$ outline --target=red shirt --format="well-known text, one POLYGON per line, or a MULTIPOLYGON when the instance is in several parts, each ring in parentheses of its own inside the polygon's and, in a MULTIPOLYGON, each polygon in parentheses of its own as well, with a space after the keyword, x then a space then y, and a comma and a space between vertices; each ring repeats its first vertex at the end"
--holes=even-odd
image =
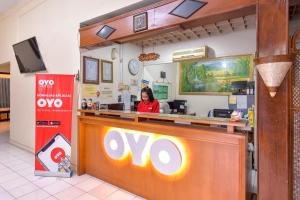
POLYGON ((138 108, 137 111, 140 112, 144 112, 159 113, 160 106, 158 101, 156 100, 152 101, 154 102, 146 101, 148 102, 142 101, 138 104, 138 108))

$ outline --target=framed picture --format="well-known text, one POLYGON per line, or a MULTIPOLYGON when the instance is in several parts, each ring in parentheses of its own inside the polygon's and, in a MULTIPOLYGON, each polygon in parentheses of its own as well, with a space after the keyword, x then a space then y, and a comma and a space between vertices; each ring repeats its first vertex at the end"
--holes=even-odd
POLYGON ((113 62, 104 60, 101 60, 101 82, 108 83, 113 83, 113 62))
POLYGON ((83 83, 90 84, 99 84, 99 59, 88 57, 84 56, 83 59, 83 83))
POLYGON ((147 12, 133 16, 133 26, 134 32, 138 32, 140 31, 147 30, 148 28, 148 17, 147 12))
POLYGON ((197 60, 181 61, 180 66, 179 94, 182 95, 230 95, 233 90, 231 83, 235 81, 253 81, 253 63, 254 55, 239 55, 237 56, 233 56, 223 57, 205 60, 197 60))
POLYGON ((171 91, 172 89, 170 84, 168 83, 158 83, 156 82, 152 84, 153 91, 154 97, 155 99, 160 100, 166 100, 170 99, 171 95, 171 91))

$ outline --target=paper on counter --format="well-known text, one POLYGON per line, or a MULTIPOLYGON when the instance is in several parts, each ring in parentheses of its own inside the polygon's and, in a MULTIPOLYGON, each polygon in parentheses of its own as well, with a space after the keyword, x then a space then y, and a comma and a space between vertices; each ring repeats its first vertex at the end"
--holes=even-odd
POLYGON ((237 98, 237 109, 247 109, 247 95, 238 95, 236 96, 237 98))
POLYGON ((229 104, 233 105, 237 104, 237 97, 233 95, 230 95, 229 98, 229 104))

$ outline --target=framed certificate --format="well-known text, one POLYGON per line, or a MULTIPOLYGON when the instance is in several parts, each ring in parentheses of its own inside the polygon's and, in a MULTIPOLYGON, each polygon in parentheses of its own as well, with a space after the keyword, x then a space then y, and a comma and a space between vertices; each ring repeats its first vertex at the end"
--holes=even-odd
POLYGON ((145 13, 143 13, 133 16, 133 26, 134 32, 138 32, 140 31, 147 30, 148 28, 148 15, 146 11, 145 13))
POLYGON ((84 56, 83 59, 83 83, 90 84, 99 84, 99 59, 88 57, 84 56))
POLYGON ((108 83, 113 83, 113 62, 104 60, 101 60, 101 82, 108 83))

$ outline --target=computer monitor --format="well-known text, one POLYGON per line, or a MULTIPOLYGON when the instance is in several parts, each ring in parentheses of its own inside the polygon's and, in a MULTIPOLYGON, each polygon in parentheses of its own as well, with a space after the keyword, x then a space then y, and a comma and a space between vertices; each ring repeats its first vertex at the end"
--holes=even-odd
POLYGON ((108 109, 111 110, 124 110, 124 103, 116 103, 112 104, 108 104, 108 109))

